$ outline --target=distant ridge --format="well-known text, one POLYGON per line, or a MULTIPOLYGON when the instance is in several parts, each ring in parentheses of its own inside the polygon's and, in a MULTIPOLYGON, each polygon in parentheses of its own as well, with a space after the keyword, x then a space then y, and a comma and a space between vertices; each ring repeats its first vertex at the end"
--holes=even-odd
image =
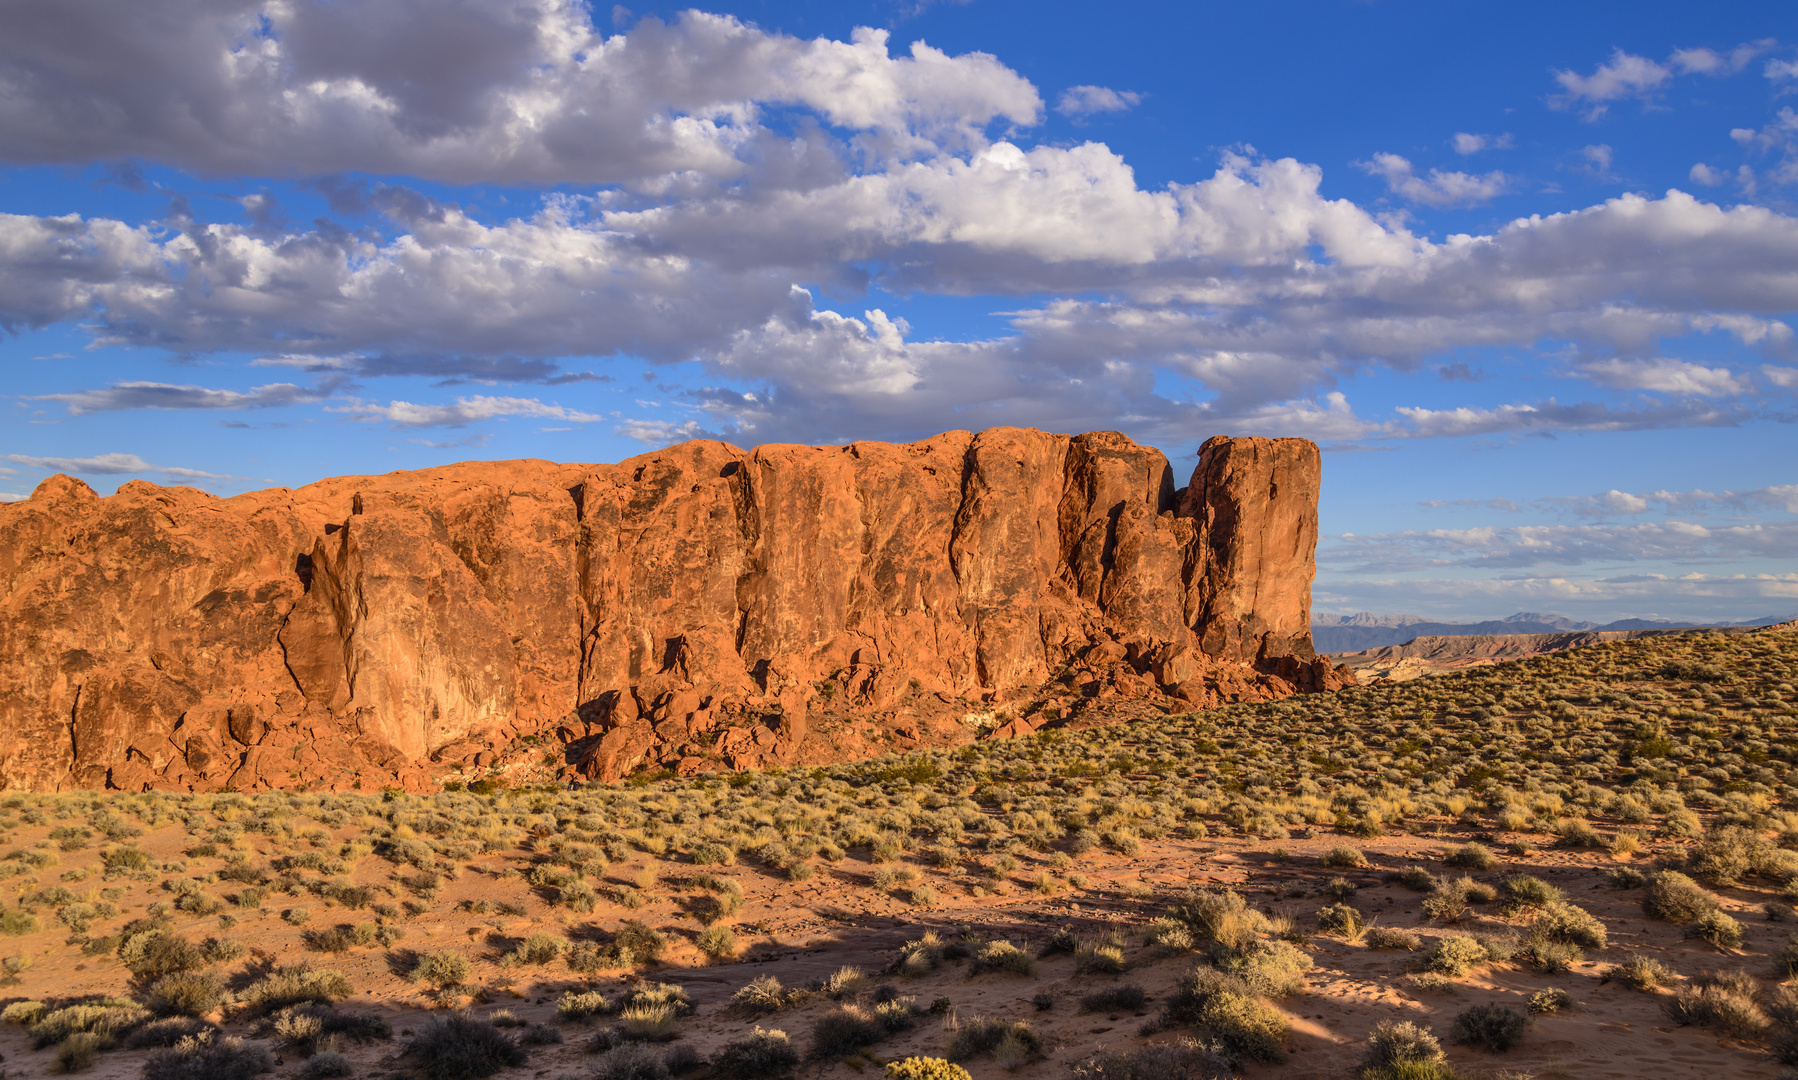
POLYGON ((1314 614, 1311 622, 1314 647, 1320 653, 1348 653, 1403 644, 1421 636, 1548 634, 1582 631, 1619 631, 1678 629, 1702 626, 1766 626, 1798 618, 1793 615, 1771 616, 1734 622, 1696 623, 1638 619, 1625 619, 1603 624, 1573 620, 1564 616, 1533 612, 1519 612, 1503 619, 1466 623, 1439 622, 1412 615, 1377 615, 1366 611, 1352 615, 1314 614))

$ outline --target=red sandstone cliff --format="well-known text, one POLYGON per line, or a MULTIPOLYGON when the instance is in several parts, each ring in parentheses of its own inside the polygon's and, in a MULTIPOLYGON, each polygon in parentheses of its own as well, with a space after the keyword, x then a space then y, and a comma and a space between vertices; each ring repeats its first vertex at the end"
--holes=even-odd
POLYGON ((643 763, 694 769, 818 760, 974 725, 1016 735, 1083 701, 1123 697, 1188 708, 1338 686, 1353 677, 1313 656, 1308 631, 1319 474, 1318 449, 1304 440, 1212 439, 1187 488, 1176 491, 1166 458, 1113 432, 1064 437, 1014 428, 894 445, 736 447, 698 440, 611 465, 481 462, 217 498, 193 489, 132 482, 104 500, 75 479, 51 477, 27 501, 0 506, 0 788, 102 788, 422 784, 451 764, 486 765, 501 746, 536 734, 587 775, 612 779, 643 763))

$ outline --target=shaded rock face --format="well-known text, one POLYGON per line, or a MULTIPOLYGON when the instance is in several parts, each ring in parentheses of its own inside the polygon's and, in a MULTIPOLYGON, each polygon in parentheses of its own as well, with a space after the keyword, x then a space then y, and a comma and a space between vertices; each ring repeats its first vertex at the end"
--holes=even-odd
POLYGON ((1043 701, 1123 698, 1185 709, 1335 687, 1353 678, 1312 654, 1308 630, 1319 474, 1317 447, 1301 440, 1211 439, 1187 488, 1177 490, 1166 458, 1113 432, 1066 437, 1015 428, 896 445, 738 447, 698 440, 607 466, 515 460, 328 481, 221 500, 194 489, 131 482, 105 500, 69 477, 50 478, 26 501, 0 507, 0 786, 11 788, 423 787, 450 765, 487 766, 498 748, 535 736, 583 775, 610 780, 647 763, 690 770, 826 759, 946 732, 1024 734, 1048 719, 1043 701))

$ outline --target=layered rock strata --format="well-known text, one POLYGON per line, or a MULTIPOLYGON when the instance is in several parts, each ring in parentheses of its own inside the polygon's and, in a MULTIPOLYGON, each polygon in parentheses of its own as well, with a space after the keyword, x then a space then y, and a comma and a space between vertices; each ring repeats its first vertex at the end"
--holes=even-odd
POLYGON ((1130 699, 1180 710, 1331 688, 1353 678, 1312 653, 1308 629, 1319 473, 1318 449, 1304 440, 1210 439, 1188 486, 1177 490, 1166 458, 1113 432, 1066 437, 1022 429, 946 433, 920 443, 741 448, 695 440, 611 465, 481 462, 260 491, 231 498, 135 481, 105 499, 68 476, 51 477, 28 500, 0 507, 0 787, 36 789, 432 785, 447 769, 482 770, 509 747, 534 744, 541 765, 607 780, 649 764, 696 770, 813 761, 978 733, 1020 734, 1096 701, 1130 699))

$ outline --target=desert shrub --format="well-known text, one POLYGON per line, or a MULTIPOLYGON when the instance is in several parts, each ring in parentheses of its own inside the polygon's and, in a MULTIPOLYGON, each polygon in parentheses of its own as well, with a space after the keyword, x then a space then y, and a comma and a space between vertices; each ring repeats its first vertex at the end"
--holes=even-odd
POLYGON ((1434 889, 1436 882, 1434 876, 1422 867, 1413 866, 1401 871, 1392 872, 1385 875, 1383 879, 1390 883, 1395 883, 1416 892, 1428 892, 1434 889))
POLYGON ((151 1013, 132 1000, 121 998, 98 998, 48 1011, 30 1028, 35 1048, 42 1048, 63 1042, 72 1035, 82 1033, 94 1034, 107 1046, 151 1019, 151 1013))
MULTIPOLYGON (((1074 953, 1080 942, 1078 935, 1070 927, 1060 926, 1053 932, 1041 950, 1041 955, 1046 956, 1062 953, 1074 953)), ((1151 923, 1151 927, 1166 925, 1185 925, 1170 919, 1159 919, 1151 923)))
POLYGON ((1028 1022, 983 1018, 956 1020, 952 1019, 946 1027, 947 1035, 946 1057, 952 1062, 964 1061, 990 1053, 1001 1067, 1014 1068, 1042 1055, 1042 1040, 1028 1022))
POLYGON ((1583 953, 1579 947, 1570 943, 1543 936, 1532 935, 1523 942, 1521 956, 1532 968, 1543 973, 1560 974, 1571 970, 1573 966, 1584 959, 1583 953))
POLYGON ((1310 968, 1311 962, 1304 952, 1285 941, 1263 942, 1256 941, 1252 946, 1221 958, 1216 963, 1219 970, 1240 977, 1255 993, 1271 997, 1283 997, 1294 993, 1304 985, 1303 973, 1310 968))
POLYGON ((1717 900, 1684 874, 1671 870, 1658 872, 1651 879, 1642 901, 1643 912, 1652 918, 1673 923, 1691 923, 1718 907, 1717 900))
POLYGON ((1242 896, 1232 891, 1214 892, 1207 890, 1192 890, 1169 908, 1168 915, 1188 926, 1197 938, 1201 947, 1215 957, 1246 948, 1266 926, 1265 918, 1247 904, 1242 896))
POLYGON ((976 951, 969 969, 969 975, 978 975, 989 972, 1003 972, 1026 976, 1032 974, 1033 960, 1031 954, 1006 940, 988 942, 976 951))
POLYGON ((911 1057, 888 1062, 885 1067, 886 1077, 890 1080, 973 1080, 967 1070, 942 1058, 911 1057))
POLYGON ((1427 1027, 1408 1021, 1383 1020, 1376 1024, 1369 1036, 1360 1064, 1361 1071, 1384 1070, 1390 1071, 1408 1067, 1435 1065, 1444 1061, 1445 1057, 1438 1040, 1427 1027))
POLYGON ((502 958, 502 963, 509 965, 543 965, 559 960, 569 947, 569 941, 564 937, 544 932, 539 932, 531 935, 515 949, 502 958))
POLYGON ((1319 865, 1328 868, 1359 868, 1367 865, 1368 861, 1363 853, 1353 846, 1339 845, 1319 857, 1319 865))
POLYGON ((804 990, 784 988, 776 976, 766 975, 751 981, 733 994, 730 1007, 732 1011, 744 1016, 759 1016, 774 1013, 801 1003, 809 996, 804 990))
POLYGON ((1763 1011, 1770 1021, 1766 1035, 1772 1054, 1779 1063, 1789 1066, 1798 1065, 1798 996, 1790 987, 1782 987, 1763 1003, 1763 1011))
POLYGON ((859 993, 866 987, 868 980, 864 971, 859 967, 851 965, 843 965, 816 985, 819 992, 836 1001, 859 993))
POLYGON ((619 1014, 620 1024, 619 1033, 622 1038, 631 1040, 661 1042, 677 1037, 679 1013, 675 1007, 666 1003, 647 1003, 627 1004, 619 1014))
POLYGON ((1337 903, 1321 908, 1316 915, 1317 925, 1320 932, 1352 938, 1359 934, 1365 925, 1365 920, 1357 909, 1347 904, 1337 903))
POLYGON ((814 1022, 809 1053, 815 1061, 853 1053, 886 1037, 887 1031, 871 1010, 854 1005, 840 1005, 820 1015, 814 1022))
POLYGON ((1672 984, 1678 977, 1674 971, 1659 961, 1640 954, 1633 954, 1622 962, 1607 968, 1601 974, 1601 982, 1617 981, 1636 990, 1648 990, 1672 984))
POLYGON ((1327 882, 1322 891, 1329 897, 1338 902, 1343 902, 1354 896, 1358 891, 1358 885, 1342 877, 1336 877, 1327 882))
POLYGON ((799 1065, 800 1055, 783 1031, 765 1030, 758 1027, 746 1038, 729 1042, 714 1054, 712 1061, 713 1075, 723 1080, 768 1080, 790 1074, 799 1065))
POLYGON ((1629 866, 1622 866, 1611 869, 1606 875, 1606 883, 1613 888, 1625 890, 1639 888, 1646 884, 1648 879, 1641 871, 1629 866))
POLYGON ((1364 938, 1365 944, 1372 949, 1389 949, 1414 951, 1422 947, 1422 940, 1417 934, 1399 928, 1375 926, 1369 929, 1364 938))
POLYGON ((1604 838, 1583 819, 1571 818, 1558 823, 1555 830, 1564 844, 1573 847, 1598 848, 1606 846, 1604 838))
POLYGON ((1490 849, 1476 842, 1470 842, 1455 849, 1446 857, 1445 862, 1451 866, 1483 871, 1492 870, 1497 864, 1497 857, 1490 849))
POLYGON ((1721 826, 1708 831, 1689 853, 1687 865, 1696 876, 1716 887, 1731 887, 1751 873, 1759 860, 1763 858, 1770 845, 1757 834, 1736 826, 1721 826))
POLYGON ((251 984, 240 996, 252 1015, 262 1015, 290 1006, 310 1002, 325 1004, 351 996, 355 992, 347 980, 335 970, 315 970, 303 963, 278 968, 251 984))
POLYGON ((1685 937, 1701 939, 1720 949, 1740 947, 1746 935, 1739 921, 1720 911, 1711 911, 1700 916, 1686 927, 1685 937))
POLYGON ((52 1064, 52 1072, 62 1074, 83 1071, 93 1066, 105 1045, 99 1036, 86 1032, 77 1032, 66 1037, 59 1046, 52 1064))
POLYGON ((1456 978, 1464 976, 1476 967, 1486 964, 1491 960, 1486 946, 1469 935, 1457 934, 1445 936, 1436 940, 1422 957, 1419 965, 1422 970, 1456 978))
POLYGON ((656 1006, 669 1008, 676 1017, 684 1017, 692 1014, 696 1008, 685 989, 677 984, 665 983, 641 982, 631 988, 621 1001, 620 1009, 656 1006))
POLYGON ((1164 1006, 1164 1017, 1167 1023, 1189 1025, 1214 1038, 1241 1056, 1264 1063, 1276 1063, 1282 1060, 1289 1035, 1289 1024, 1280 1012, 1259 999, 1248 984, 1240 978, 1205 966, 1197 966, 1185 975, 1164 1006))
POLYGON ((410 974, 413 981, 426 983, 440 991, 460 985, 466 981, 471 973, 472 966, 466 955, 457 950, 448 949, 435 952, 420 958, 410 974))
POLYGON ((615 967, 650 966, 659 963, 666 946, 666 937, 639 921, 625 920, 602 952, 605 957, 615 967))
POLYGON ((719 924, 705 928, 697 937, 696 945, 703 954, 714 960, 724 959, 734 955, 737 949, 736 936, 730 927, 719 924))
POLYGON ((1075 969, 1077 974, 1121 974, 1128 966, 1122 949, 1117 943, 1106 941, 1083 941, 1075 949, 1075 969))
POLYGON ((119 960, 137 979, 147 982, 169 975, 200 970, 208 965, 208 960, 201 949, 185 938, 161 928, 153 928, 126 935, 119 948, 119 960))
POLYGON ((1526 875, 1512 875, 1504 879, 1500 890, 1504 900, 1503 909, 1508 912, 1538 908, 1562 899, 1561 890, 1537 877, 1526 875))
POLYGON ((199 1019, 183 1016, 173 1016, 151 1021, 132 1031, 126 1038, 123 1045, 130 1049, 172 1047, 182 1040, 206 1033, 216 1037, 220 1030, 214 1025, 199 1019))
POLYGON ((42 928, 41 920, 33 913, 17 908, 0 909, 0 932, 10 936, 21 936, 37 932, 42 928))
POLYGON ((611 1010, 611 1004, 601 991, 572 991, 564 994, 557 1004, 557 1019, 565 1021, 585 1021, 597 1016, 608 1014, 611 1010))
POLYGON ((1474 1006, 1457 1015, 1453 1023, 1451 1036, 1456 1042, 1492 1052, 1506 1052, 1518 1045, 1531 1022, 1530 1016, 1496 1004, 1483 1004, 1474 1006))
POLYGON ((1769 1020, 1757 1004, 1754 991, 1741 982, 1719 982, 1700 982, 1682 988, 1663 1005, 1667 1015, 1675 1024, 1701 1026, 1717 1030, 1739 1038, 1756 1038, 1766 1030, 1769 1020))
MULTIPOLYGON (((1176 952, 1189 952, 1195 947, 1195 940, 1191 930, 1185 924, 1172 919, 1162 918, 1151 921, 1145 931, 1145 943, 1176 952)), ((1045 947, 1045 955, 1052 950, 1045 947)), ((1067 935, 1072 938, 1071 930, 1067 935)))
POLYGON ((351 1077, 354 1073, 354 1068, 345 1056, 334 1051, 325 1051, 311 1057, 300 1069, 301 1080, 328 1080, 332 1078, 351 1077))
POLYGON ((1771 957, 1776 977, 1782 980, 1788 980, 1798 977, 1798 935, 1789 935, 1785 944, 1774 950, 1771 957))
POLYGON ((181 1040, 172 1047, 152 1052, 144 1063, 141 1075, 144 1080, 244 1080, 271 1071, 274 1064, 270 1053, 259 1044, 207 1031, 181 1040))
POLYGON ((219 980, 209 974, 188 972, 164 976, 149 987, 148 1004, 152 1010, 163 1016, 199 1016, 214 1010, 224 1001, 225 991, 219 980))
POLYGON ((1225 1051, 1187 1037, 1174 1043, 1150 1046, 1121 1051, 1106 1051, 1071 1065, 1072 1080, 1215 1080, 1235 1074, 1230 1055, 1225 1051))
POLYGON ((524 1046, 558 1045, 564 1041, 560 1030, 547 1023, 529 1024, 518 1036, 518 1042, 524 1046))
POLYGON ((1560 1011, 1571 1006, 1571 998, 1565 990, 1558 987, 1541 989, 1531 994, 1527 1000, 1527 1008, 1531 1014, 1546 1014, 1560 1011))
POLYGON ((663 1056, 641 1043, 626 1043, 605 1051, 593 1064, 591 1074, 594 1080, 667 1080, 671 1072, 663 1056))
POLYGON ((1602 921, 1576 905, 1564 901, 1556 900, 1543 904, 1531 925, 1531 934, 1587 948, 1601 949, 1606 947, 1608 938, 1607 931, 1602 921))
POLYGON ((432 1018, 409 1042, 405 1052, 431 1080, 477 1080, 525 1063, 528 1056, 523 1049, 488 1022, 463 1014, 432 1018))
POLYGON ((1145 991, 1139 986, 1126 984, 1108 988, 1083 996, 1080 1002, 1081 1011, 1091 1012, 1139 1011, 1146 1001, 1145 991))
POLYGON ((0 1011, 0 1022, 28 1026, 35 1024, 49 1011, 44 1002, 27 1000, 13 1002, 0 1011))

